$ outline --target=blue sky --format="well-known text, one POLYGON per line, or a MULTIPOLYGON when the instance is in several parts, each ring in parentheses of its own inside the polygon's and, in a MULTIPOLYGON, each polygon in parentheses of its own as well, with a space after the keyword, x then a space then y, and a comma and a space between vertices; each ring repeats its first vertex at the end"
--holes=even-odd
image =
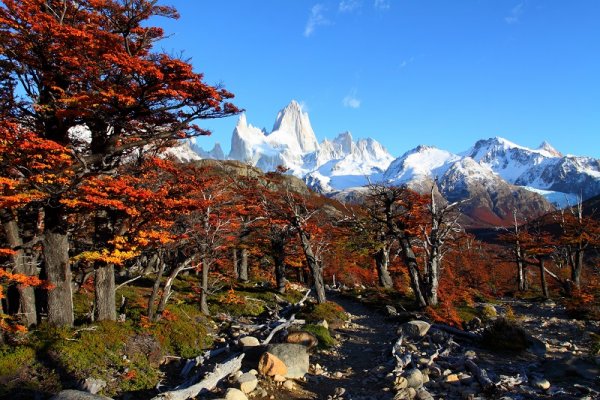
MULTIPOLYGON (((278 111, 293 99, 299 101, 309 113, 313 127, 319 139, 334 137, 347 129, 356 137, 371 137, 382 142, 395 157, 419 144, 429 144, 454 152, 466 151, 477 139, 500 136, 532 148, 547 140, 562 152, 600 158, 600 1, 526 0, 522 1, 496 0, 325 0, 319 1, 297 0, 163 0, 179 10, 181 18, 175 21, 156 20, 171 36, 160 44, 165 51, 191 58, 196 70, 204 73, 208 83, 220 83, 236 94, 235 104, 246 109, 249 122, 256 126, 271 129, 278 111)), ((199 138, 199 144, 209 149, 216 140, 227 150, 237 117, 202 123, 213 131, 211 138, 199 138)))

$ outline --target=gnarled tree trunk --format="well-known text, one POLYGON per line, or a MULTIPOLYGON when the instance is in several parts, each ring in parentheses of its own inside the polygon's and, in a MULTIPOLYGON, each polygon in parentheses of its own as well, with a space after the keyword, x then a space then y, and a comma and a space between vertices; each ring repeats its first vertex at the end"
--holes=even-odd
POLYGON ((308 234, 300 229, 299 234, 305 258, 311 272, 314 283, 317 302, 321 304, 326 302, 326 298, 325 291, 322 268, 320 261, 316 257, 313 251, 308 234))
POLYGON ((271 238, 271 248, 272 256, 274 261, 275 269, 275 274, 277 290, 279 293, 284 294, 286 290, 286 285, 287 281, 286 277, 285 256, 285 241, 281 237, 273 236, 271 238))
MULTIPOLYGON (((15 252, 11 257, 14 272, 29 276, 34 276, 38 273, 36 267, 31 261, 27 259, 23 246, 23 242, 16 219, 8 210, 3 210, 0 213, 7 243, 15 252)), ((34 287, 19 284, 16 287, 18 294, 18 300, 17 311, 22 322, 25 326, 30 327, 37 324, 37 318, 34 287)))
POLYGON ((387 245, 380 248, 375 254, 375 261, 379 282, 380 286, 389 289, 393 287, 393 282, 388 269, 389 263, 389 255, 390 249, 387 245))
POLYGON ((241 249, 241 259, 239 265, 239 280, 243 282, 247 282, 249 280, 248 271, 248 249, 244 247, 242 248, 241 249))

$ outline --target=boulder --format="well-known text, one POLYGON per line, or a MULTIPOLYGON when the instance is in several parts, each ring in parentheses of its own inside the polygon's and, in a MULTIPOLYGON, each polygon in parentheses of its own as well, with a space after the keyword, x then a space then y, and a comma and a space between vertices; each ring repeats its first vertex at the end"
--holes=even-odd
POLYGON ((418 320, 413 320, 415 321, 410 321, 401 325, 398 331, 398 335, 403 335, 408 338, 417 339, 425 336, 429 330, 431 326, 430 324, 424 321, 418 320))
POLYGON ((434 398, 427 390, 423 389, 419 389, 416 394, 416 399, 421 400, 434 400, 434 398))
POLYGON ((237 381, 239 385, 240 390, 246 394, 250 393, 255 390, 258 385, 258 381, 257 377, 253 374, 249 373, 245 373, 238 377, 237 381))
POLYGON ((307 347, 299 344, 284 343, 282 344, 272 344, 267 347, 267 352, 271 354, 283 362, 287 369, 287 373, 275 373, 293 379, 302 377, 309 371, 309 356, 307 347))
POLYGON ((258 368, 259 373, 265 376, 272 376, 279 375, 283 376, 287 375, 288 371, 286 364, 283 361, 273 354, 266 351, 259 359, 258 368))
POLYGON ((287 343, 300 344, 309 348, 315 347, 318 343, 318 339, 312 334, 308 332, 302 331, 295 331, 297 332, 292 332, 287 335, 285 341, 287 343))
POLYGON ((53 396, 50 400, 111 400, 110 398, 103 396, 86 392, 74 390, 64 390, 53 396))
POLYGON ((226 393, 225 398, 225 400, 248 400, 248 397, 241 390, 233 388, 229 388, 226 393))
POLYGON ((549 389, 551 385, 549 381, 546 379, 538 377, 534 377, 536 378, 531 379, 530 383, 532 387, 537 388, 535 389, 547 390, 549 389))

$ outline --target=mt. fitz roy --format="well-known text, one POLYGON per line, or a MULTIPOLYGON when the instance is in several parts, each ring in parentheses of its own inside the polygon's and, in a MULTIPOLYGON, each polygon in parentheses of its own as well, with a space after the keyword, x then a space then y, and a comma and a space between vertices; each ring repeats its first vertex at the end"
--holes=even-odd
MULTIPOLYGON (((600 160, 588 157, 564 156, 545 141, 538 149, 530 149, 498 137, 478 141, 467 151, 457 154, 429 146, 418 146, 395 159, 379 142, 372 139, 354 140, 350 132, 341 133, 335 139, 318 142, 307 115, 295 100, 279 112, 271 133, 250 125, 245 114, 241 115, 233 132, 230 152, 227 158, 256 166, 265 171, 273 171, 279 166, 287 167, 290 173, 303 179, 314 190, 342 199, 352 198, 364 190, 363 186, 369 182, 408 186, 420 191, 428 191, 435 182, 441 194, 450 201, 469 199, 470 212, 480 221, 491 223, 509 220, 515 207, 537 213, 552 207, 550 203, 560 207, 572 204, 581 196, 583 200, 600 194, 600 160)), ((219 145, 209 152, 188 143, 170 152, 183 160, 205 158, 224 159, 224 154, 219 145)))

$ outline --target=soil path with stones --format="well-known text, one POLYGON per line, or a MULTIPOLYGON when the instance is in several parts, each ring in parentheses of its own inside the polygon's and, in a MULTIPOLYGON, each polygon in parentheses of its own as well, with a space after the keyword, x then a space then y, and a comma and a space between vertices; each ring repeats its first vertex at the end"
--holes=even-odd
POLYGON ((392 392, 393 382, 389 375, 395 366, 391 351, 393 344, 397 338, 396 331, 398 324, 375 311, 355 301, 339 296, 331 296, 330 300, 342 306, 350 316, 350 321, 342 328, 336 330, 336 336, 341 345, 331 350, 317 353, 311 357, 312 374, 307 376, 307 381, 301 385, 306 391, 314 394, 313 399, 333 399, 364 400, 391 399, 395 396, 392 392))

